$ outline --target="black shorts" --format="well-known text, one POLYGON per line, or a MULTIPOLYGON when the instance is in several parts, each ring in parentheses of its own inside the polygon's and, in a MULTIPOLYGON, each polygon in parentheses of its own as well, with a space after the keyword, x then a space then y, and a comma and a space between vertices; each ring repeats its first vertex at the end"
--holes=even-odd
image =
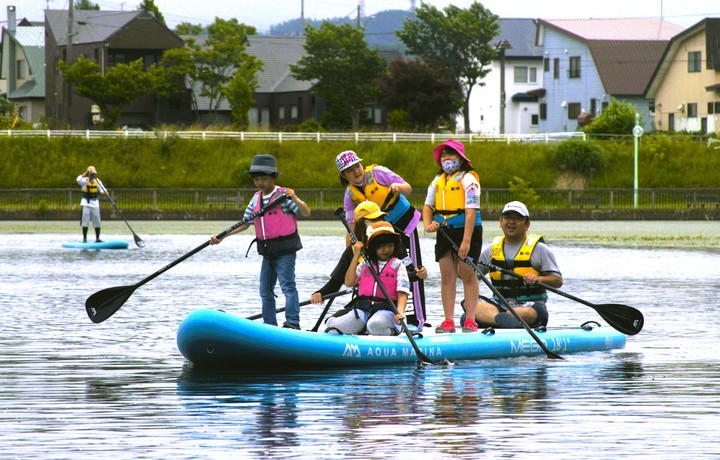
MULTIPOLYGON (((482 241, 483 229, 482 225, 474 227, 471 239, 471 244, 468 256, 476 262, 479 258, 482 247, 482 241)), ((438 261, 449 252, 456 255, 456 252, 449 241, 438 231, 435 247, 435 260, 438 261)), ((464 228, 451 228, 443 227, 442 229, 448 234, 459 248, 464 235, 464 228)))

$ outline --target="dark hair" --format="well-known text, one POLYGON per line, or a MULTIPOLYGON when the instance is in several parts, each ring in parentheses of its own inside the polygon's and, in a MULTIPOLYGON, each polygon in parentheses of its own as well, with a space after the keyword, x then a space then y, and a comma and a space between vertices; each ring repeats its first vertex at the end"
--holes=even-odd
MULTIPOLYGON (((342 186, 347 186, 351 183, 344 177, 343 172, 344 171, 340 171, 339 174, 339 179, 342 186)), ((358 163, 355 164, 362 164, 362 162, 358 163)), ((352 167, 356 166, 354 165, 350 166, 352 167)), ((345 169, 349 169, 351 167, 349 167, 345 169)))
POLYGON ((400 247, 400 240, 399 235, 395 234, 380 234, 374 238, 370 243, 368 249, 368 258, 370 258, 372 262, 377 263, 377 249, 381 246, 385 244, 392 243, 394 244, 394 249, 392 257, 399 257, 400 247))
POLYGON ((257 172, 256 172, 249 173, 253 179, 258 177, 269 176, 267 177, 277 178, 279 174, 280 173, 275 173, 257 172))

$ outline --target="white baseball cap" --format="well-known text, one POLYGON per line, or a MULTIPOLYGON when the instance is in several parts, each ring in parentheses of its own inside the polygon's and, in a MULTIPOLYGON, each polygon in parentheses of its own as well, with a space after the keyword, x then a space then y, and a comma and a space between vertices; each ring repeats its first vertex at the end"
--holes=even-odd
POLYGON ((510 212, 514 212, 520 214, 522 217, 529 218, 529 213, 526 206, 521 202, 517 201, 513 201, 506 204, 503 209, 501 214, 504 215, 510 212))

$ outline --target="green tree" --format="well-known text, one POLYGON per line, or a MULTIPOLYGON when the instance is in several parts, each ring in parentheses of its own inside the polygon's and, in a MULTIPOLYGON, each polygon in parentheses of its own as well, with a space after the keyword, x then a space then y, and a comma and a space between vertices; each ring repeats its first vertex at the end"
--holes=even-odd
MULTIPOLYGON (((239 23, 236 19, 226 20, 217 17, 214 23, 208 26, 208 38, 199 43, 193 37, 187 38, 185 47, 165 51, 161 64, 169 78, 166 79, 170 87, 175 87, 173 83, 180 79, 209 101, 208 110, 211 119, 226 98, 231 105, 234 116, 238 116, 235 112, 248 109, 247 98, 240 95, 249 89, 251 94, 256 86, 255 73, 262 68, 263 62, 245 51, 248 45, 247 36, 256 34, 256 28, 239 23), (243 80, 248 88, 241 89, 243 80), (241 103, 241 106, 233 107, 233 103, 241 103)), ((197 119, 199 112, 195 91, 192 91, 192 105, 197 119)), ((242 125, 242 116, 238 120, 242 125)))
POLYGON ((59 67, 68 83, 75 85, 74 89, 80 96, 87 97, 100 108, 103 120, 101 126, 105 129, 110 129, 114 127, 122 109, 135 101, 140 97, 154 92, 157 87, 158 72, 155 66, 144 70, 142 58, 127 64, 117 64, 108 68, 104 76, 101 72, 99 66, 94 60, 81 56, 71 66, 64 62, 60 60, 59 67))
POLYGON ((143 0, 138 6, 138 10, 143 10, 147 12, 152 13, 157 20, 163 24, 166 24, 164 17, 156 5, 154 0, 143 0))
MULTIPOLYGON (((636 107, 630 103, 619 101, 613 98, 608 106, 604 108, 601 114, 595 118, 587 125, 583 129, 584 133, 600 135, 630 135, 635 124, 636 107)), ((640 124, 643 124, 641 119, 640 124)))
POLYGON ((199 35, 203 32, 203 28, 202 24, 194 24, 187 22, 183 22, 178 24, 174 30, 176 34, 181 35, 199 35))
POLYGON ((74 3, 74 9, 79 10, 93 10, 98 11, 100 10, 100 6, 96 4, 89 0, 76 0, 74 3))
POLYGON ((249 121, 248 113, 250 109, 254 104, 254 99, 253 95, 258 85, 257 73, 261 68, 261 62, 256 60, 244 62, 243 67, 237 69, 233 76, 222 90, 223 94, 227 99, 231 107, 231 111, 233 120, 241 129, 247 128, 249 121))
POLYGON ((442 119, 450 119, 457 111, 457 105, 453 95, 458 93, 457 82, 446 78, 439 72, 419 59, 406 60, 402 59, 395 59, 389 65, 389 72, 380 79, 381 95, 381 102, 391 111, 402 111, 407 113, 416 130, 427 130, 434 131, 442 119))
POLYGON ((376 81, 385 71, 386 63, 377 50, 370 50, 364 39, 364 30, 349 24, 336 25, 324 20, 319 28, 306 26, 306 42, 304 46, 306 53, 296 64, 290 66, 292 74, 300 80, 316 82, 313 88, 313 93, 328 103, 328 112, 338 114, 349 113, 353 130, 357 130, 360 125, 361 112, 369 103, 377 98, 379 89, 376 81))
POLYGON ((466 10, 453 5, 448 6, 442 11, 430 5, 422 3, 416 10, 416 19, 405 19, 402 30, 396 33, 408 49, 408 53, 419 57, 438 71, 453 78, 458 84, 460 91, 459 98, 462 102, 465 132, 469 132, 469 100, 473 86, 480 83, 490 70, 488 66, 497 53, 491 42, 499 33, 498 16, 494 15, 480 3, 475 2, 466 10))

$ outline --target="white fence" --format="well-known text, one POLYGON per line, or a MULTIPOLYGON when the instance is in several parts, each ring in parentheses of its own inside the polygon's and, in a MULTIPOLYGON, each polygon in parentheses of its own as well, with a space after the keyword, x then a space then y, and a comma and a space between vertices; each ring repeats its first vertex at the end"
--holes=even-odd
POLYGON ((543 143, 559 141, 572 138, 586 139, 586 135, 580 132, 545 133, 541 134, 511 134, 499 135, 477 134, 425 133, 387 133, 371 132, 337 133, 316 132, 312 133, 300 132, 241 132, 219 131, 173 131, 161 130, 151 131, 129 130, 110 131, 88 130, 0 130, 0 136, 19 138, 64 138, 68 137, 83 138, 88 140, 106 138, 130 138, 163 139, 172 138, 205 140, 218 139, 238 139, 242 141, 276 141, 280 143, 288 141, 341 142, 384 142, 388 143, 409 142, 421 142, 436 143, 451 139, 455 139, 465 143, 482 142, 512 142, 543 143))

